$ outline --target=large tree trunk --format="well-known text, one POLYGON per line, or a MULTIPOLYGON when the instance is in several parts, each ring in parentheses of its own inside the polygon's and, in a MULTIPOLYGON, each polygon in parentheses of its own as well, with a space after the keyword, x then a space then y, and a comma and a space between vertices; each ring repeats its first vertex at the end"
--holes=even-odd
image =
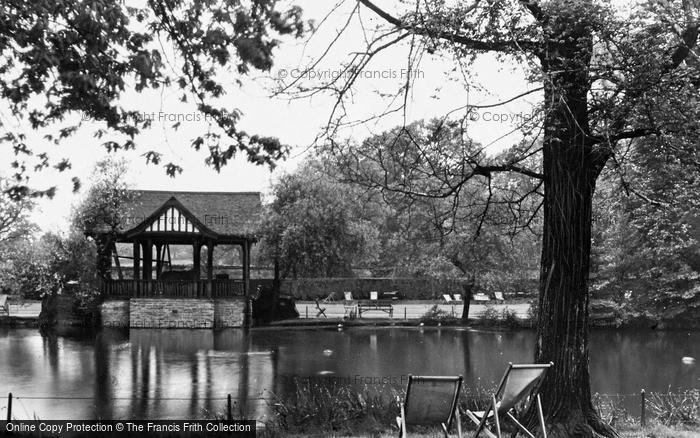
POLYGON ((468 324, 469 320, 470 303, 472 299, 473 295, 473 290, 475 285, 475 281, 474 277, 470 277, 469 281, 463 285, 463 310, 461 320, 464 325, 468 324))
POLYGON ((278 318, 279 310, 279 306, 281 291, 281 279, 279 262, 279 258, 275 256, 274 263, 274 274, 272 286, 272 290, 271 305, 268 316, 268 321, 273 321, 278 318))
POLYGON ((587 100, 588 85, 585 68, 590 58, 581 41, 585 34, 577 34, 573 45, 552 47, 550 58, 544 58, 546 114, 543 148, 543 173, 545 177, 544 222, 540 280, 539 314, 535 360, 539 363, 554 362, 541 389, 542 400, 550 437, 613 437, 617 434, 602 422, 591 401, 588 334, 588 284, 591 244, 591 220, 592 200, 597 174, 590 142, 587 100))

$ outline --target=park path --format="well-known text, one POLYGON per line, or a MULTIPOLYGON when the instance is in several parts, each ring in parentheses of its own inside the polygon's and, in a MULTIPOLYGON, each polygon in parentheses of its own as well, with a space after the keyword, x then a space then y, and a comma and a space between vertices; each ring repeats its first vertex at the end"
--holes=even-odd
MULTIPOLYGON (((393 319, 420 319, 435 303, 414 303, 399 304, 393 304, 393 319)), ((9 304, 9 316, 24 318, 37 318, 41 310, 41 302, 26 302, 22 304, 9 304)), ((520 318, 527 318, 529 303, 495 303, 490 306, 500 314, 506 309, 513 312, 520 318)), ((298 301, 295 306, 301 318, 316 318, 318 311, 314 302, 306 301, 298 301)), ((345 314, 345 308, 342 302, 322 303, 321 307, 325 309, 326 316, 330 318, 342 318, 345 314)), ((461 317, 462 304, 437 304, 440 309, 456 317, 461 317)), ((478 318, 487 310, 487 305, 472 303, 470 307, 470 318, 478 318)), ((380 319, 387 318, 388 314, 378 311, 370 311, 362 314, 362 319, 380 319)))
MULTIPOLYGON (((436 304, 428 301, 427 303, 421 303, 393 304, 393 319, 418 319, 436 304)), ((518 318, 526 318, 530 307, 528 303, 503 303, 495 304, 489 306, 493 308, 500 314, 506 309, 515 313, 518 318)), ((334 302, 330 303, 320 303, 321 308, 325 309, 325 315, 329 318, 342 318, 345 314, 345 308, 342 302, 334 302)), ((318 311, 314 302, 304 301, 297 301, 296 308, 300 315, 300 318, 308 318, 312 319, 316 318, 318 311)), ((437 304, 440 309, 456 317, 461 317, 462 311, 462 304, 444 304, 437 304)), ((487 305, 471 303, 470 308, 470 318, 479 318, 487 309, 487 305)), ((362 319, 383 319, 389 317, 385 312, 377 311, 370 311, 362 314, 362 319)))

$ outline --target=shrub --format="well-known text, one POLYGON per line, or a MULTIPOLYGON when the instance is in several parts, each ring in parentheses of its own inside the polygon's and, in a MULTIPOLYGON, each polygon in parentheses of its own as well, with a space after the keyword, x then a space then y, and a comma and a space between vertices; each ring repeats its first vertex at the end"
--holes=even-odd
POLYGON ((700 390, 695 389, 674 393, 653 393, 649 394, 648 403, 649 411, 657 420, 665 425, 700 425, 700 390))
POLYGON ((487 321, 497 321, 499 318, 499 314, 495 307, 492 303, 488 303, 485 307, 485 311, 481 314, 481 319, 487 321))
POLYGON ((631 416, 625 406, 623 397, 618 397, 599 394, 597 393, 593 395, 592 400, 595 407, 603 421, 614 428, 619 428, 623 426, 630 426, 636 423, 637 420, 631 416))
MULTIPOLYGON (((293 435, 305 436, 315 434, 321 436, 335 435, 370 436, 386 435, 388 426, 395 432, 395 419, 399 414, 398 400, 403 400, 405 395, 405 381, 375 386, 365 385, 360 387, 342 383, 332 382, 321 383, 312 378, 308 379, 300 378, 293 381, 294 393, 283 396, 274 395, 269 402, 272 414, 262 430, 258 432, 259 436, 269 438, 293 435)), ((490 396, 496 389, 477 386, 475 390, 464 385, 460 394, 459 401, 460 409, 483 410, 490 402, 490 396)), ((463 416, 463 428, 472 423, 463 416)), ((430 432, 428 428, 424 428, 426 436, 438 436, 430 432)))
POLYGON ((326 432, 340 430, 353 430, 363 423, 361 428, 365 430, 371 429, 382 430, 386 424, 391 424, 399 411, 396 399, 399 391, 392 389, 381 392, 355 388, 350 385, 322 384, 310 381, 296 381, 295 393, 284 397, 274 396, 270 403, 273 417, 268 426, 295 433, 326 432))
POLYGON ((516 312, 508 308, 504 308, 501 313, 500 318, 504 325, 511 328, 517 328, 521 326, 521 320, 517 316, 516 312))
POLYGON ((420 318, 420 322, 422 322, 425 324, 433 325, 438 323, 445 324, 455 324, 461 320, 449 312, 441 309, 438 305, 434 305, 420 318))

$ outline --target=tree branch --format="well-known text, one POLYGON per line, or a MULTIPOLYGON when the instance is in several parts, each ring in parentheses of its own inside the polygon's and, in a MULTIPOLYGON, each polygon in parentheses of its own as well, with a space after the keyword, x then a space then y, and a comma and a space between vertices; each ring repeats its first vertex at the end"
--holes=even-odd
POLYGON ((377 6, 371 0, 357 0, 370 9, 386 21, 398 28, 403 29, 414 34, 424 35, 446 40, 460 44, 470 49, 481 51, 495 51, 502 52, 514 50, 517 51, 525 49, 534 52, 539 52, 541 48, 540 42, 526 40, 498 41, 486 41, 473 39, 466 36, 439 30, 436 31, 411 24, 406 23, 400 19, 388 13, 377 6))
POLYGON ((544 175, 540 173, 512 164, 506 164, 502 165, 485 165, 487 166, 477 165, 474 167, 473 174, 478 175, 489 177, 492 172, 513 172, 522 174, 535 179, 544 180, 544 175))

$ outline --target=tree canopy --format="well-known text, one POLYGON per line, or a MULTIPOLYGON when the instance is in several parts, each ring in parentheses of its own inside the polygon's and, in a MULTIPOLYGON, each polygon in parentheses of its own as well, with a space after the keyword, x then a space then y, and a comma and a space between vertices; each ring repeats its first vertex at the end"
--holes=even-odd
MULTIPOLYGON (((517 63, 526 71, 527 79, 533 86, 507 100, 479 106, 468 103, 444 116, 464 123, 472 111, 501 105, 526 96, 540 95, 539 119, 527 120, 518 127, 526 139, 494 162, 483 155, 454 152, 447 166, 431 157, 433 135, 425 136, 424 157, 405 161, 413 171, 397 173, 391 168, 381 168, 384 178, 361 172, 365 164, 354 161, 358 184, 378 184, 385 190, 413 199, 426 197, 451 200, 457 211, 462 187, 472 179, 485 180, 490 187, 496 173, 515 173, 530 179, 541 206, 529 211, 542 215, 542 239, 540 263, 540 290, 535 361, 555 363, 543 384, 543 403, 550 428, 548 436, 617 436, 616 432, 600 420, 591 402, 587 332, 592 233, 593 197, 598 177, 606 166, 614 167, 637 142, 648 141, 655 148, 673 149, 676 156, 691 155, 699 127, 700 66, 696 50, 700 24, 700 8, 695 1, 640 3, 623 9, 605 1, 541 1, 405 2, 386 7, 372 0, 357 0, 352 12, 366 33, 365 47, 353 51, 343 69, 345 73, 317 85, 302 84, 295 90, 301 97, 329 91, 336 99, 325 134, 334 143, 341 129, 359 122, 350 118, 354 87, 364 69, 390 47, 405 43, 409 69, 415 69, 425 53, 441 56, 454 65, 454 70, 465 73, 481 53, 495 53, 498 60, 517 63), (361 18, 369 11, 381 23, 374 28, 361 18), (426 187, 425 177, 434 183, 426 187)), ((382 114, 369 115, 371 119, 398 112, 406 114, 413 82, 408 78, 382 114)), ((382 149, 378 145, 370 156, 382 157, 382 149)), ((352 148, 362 155, 364 144, 352 148)), ((402 136, 406 130, 397 130, 393 135, 402 136)))
POLYGON ((377 256, 378 231, 366 214, 367 210, 359 201, 359 192, 335 182, 322 172, 320 162, 310 160, 294 173, 282 176, 273 187, 273 201, 267 206, 262 230, 264 235, 262 257, 269 261, 277 260, 280 264, 280 277, 352 276, 352 267, 361 264, 370 264, 377 256))
MULTIPOLYGON (((15 199, 28 195, 52 195, 56 188, 34 190, 26 183, 27 170, 39 170, 52 166, 62 171, 72 167, 68 158, 50 157, 46 152, 36 152, 22 128, 41 130, 46 140, 58 144, 86 124, 76 117, 76 113, 97 122, 94 134, 108 151, 136 148, 137 133, 150 126, 150 120, 140 117, 139 108, 123 96, 128 92, 140 93, 168 86, 180 91, 182 101, 193 99, 196 109, 211 119, 210 129, 191 139, 191 148, 208 150, 207 163, 217 170, 240 152, 252 163, 272 165, 287 154, 287 147, 274 138, 245 132, 239 128, 240 110, 223 99, 227 84, 233 83, 252 69, 269 70, 272 65, 273 52, 282 36, 300 37, 305 30, 300 8, 293 6, 283 9, 273 0, 238 1, 180 0, 149 0, 136 8, 125 3, 100 0, 67 0, 28 3, 23 0, 6 0, 0 7, 0 97, 20 124, 18 128, 3 120, 0 136, 8 154, 15 155, 11 164, 15 171, 9 192, 15 199)), ((143 155, 148 162, 160 164, 162 157, 158 151, 146 150, 143 155)), ((167 174, 174 175, 183 169, 172 163, 163 163, 167 174)), ((79 181, 74 178, 74 189, 79 188, 79 181)))

